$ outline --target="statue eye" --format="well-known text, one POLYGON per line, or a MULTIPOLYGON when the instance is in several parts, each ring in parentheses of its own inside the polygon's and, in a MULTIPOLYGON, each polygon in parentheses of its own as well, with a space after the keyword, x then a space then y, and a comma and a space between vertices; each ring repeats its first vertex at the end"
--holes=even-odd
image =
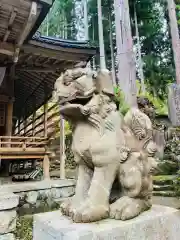
POLYGON ((70 82, 66 81, 68 82, 64 82, 65 87, 66 86, 68 86, 72 83, 70 82))

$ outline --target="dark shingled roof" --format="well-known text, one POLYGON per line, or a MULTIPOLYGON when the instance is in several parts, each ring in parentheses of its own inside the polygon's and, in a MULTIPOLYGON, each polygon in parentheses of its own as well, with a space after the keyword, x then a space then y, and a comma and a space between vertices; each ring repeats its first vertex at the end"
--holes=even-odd
POLYGON ((98 48, 94 46, 90 46, 89 41, 81 41, 71 40, 63 39, 55 37, 45 36, 41 36, 41 35, 38 31, 32 38, 32 40, 39 41, 37 42, 51 44, 55 46, 59 46, 61 47, 68 48, 85 49, 94 49, 98 50, 98 48))
POLYGON ((38 31, 23 47, 20 53, 19 60, 16 66, 15 77, 16 75, 15 88, 15 95, 14 112, 14 116, 19 117, 23 115, 28 116, 36 109, 37 109, 45 102, 50 98, 53 90, 55 81, 60 75, 63 72, 68 68, 72 68, 76 64, 81 62, 86 63, 98 52, 98 48, 90 46, 87 41, 81 41, 65 40, 52 37, 41 36, 38 31))

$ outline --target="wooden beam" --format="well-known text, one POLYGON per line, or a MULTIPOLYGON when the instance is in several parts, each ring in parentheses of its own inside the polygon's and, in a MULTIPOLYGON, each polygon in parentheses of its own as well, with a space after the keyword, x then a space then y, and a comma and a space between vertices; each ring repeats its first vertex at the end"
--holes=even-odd
POLYGON ((46 73, 51 72, 55 72, 57 68, 57 65, 54 69, 54 67, 50 68, 35 67, 28 67, 16 68, 16 70, 24 72, 24 71, 27 72, 48 72, 46 73))
POLYGON ((13 44, 0 41, 0 53, 5 55, 12 56, 14 55, 14 51, 15 49, 13 44))
POLYGON ((22 33, 17 41, 17 45, 18 47, 22 46, 23 43, 35 23, 36 20, 39 14, 38 7, 37 3, 33 1, 31 5, 31 7, 30 11, 29 16, 26 23, 25 22, 24 27, 22 33))
MULTIPOLYGON (((60 60, 77 61, 77 62, 82 61, 86 61, 90 55, 91 56, 93 56, 94 52, 90 51, 87 50, 82 53, 80 53, 78 49, 74 49, 77 51, 69 51, 69 48, 67 51, 67 48, 58 47, 53 49, 52 46, 52 44, 47 44, 47 47, 45 48, 44 49, 43 44, 39 43, 39 46, 31 44, 25 44, 22 46, 22 50, 23 49, 25 53, 31 53, 35 55, 38 54, 40 54, 45 57, 50 57, 55 58, 60 60), (88 55, 89 53, 89 56, 88 55)), ((31 41, 29 41, 29 43, 33 42, 31 41)), ((71 47, 70 50, 72 49, 71 47)))
MULTIPOLYGON (((61 51, 64 52, 74 53, 85 54, 92 54, 92 52, 96 53, 96 50, 92 49, 88 49, 88 48, 82 46, 81 48, 74 48, 76 47, 68 48, 64 47, 51 44, 47 43, 42 43, 38 41, 34 40, 30 40, 29 43, 35 46, 36 46, 48 49, 61 51)), ((73 42, 72 45, 74 45, 73 42)), ((78 46, 78 41, 77 44, 78 46)))
POLYGON ((30 3, 31 5, 30 1, 15 0, 1 0, 1 5, 7 5, 13 7, 21 8, 27 11, 28 11, 29 7, 30 9, 30 3))
POLYGON ((11 13, 11 14, 8 25, 8 29, 7 29, 3 39, 3 42, 6 42, 8 38, 11 31, 12 25, 14 21, 17 14, 17 10, 18 9, 14 8, 11 13))

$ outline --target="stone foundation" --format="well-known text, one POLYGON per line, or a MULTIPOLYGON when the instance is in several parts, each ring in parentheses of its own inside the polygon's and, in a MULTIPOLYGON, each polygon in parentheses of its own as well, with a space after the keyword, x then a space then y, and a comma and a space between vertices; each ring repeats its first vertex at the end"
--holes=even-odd
MULTIPOLYGON (((17 210, 19 215, 30 214, 34 214, 34 213, 47 211, 54 208, 58 207, 57 201, 61 201, 60 200, 71 196, 74 195, 75 187, 75 181, 71 180, 48 180, 44 181, 34 182, 19 183, 15 183, 11 184, 3 185, 2 188, 5 191, 10 191, 16 194, 19 198, 18 208, 17 210)), ((3 202, 3 206, 12 204, 1 199, 1 195, 0 198, 0 208, 3 202)))
POLYGON ((91 240, 116 240, 114 239, 123 240, 156 240, 179 240, 180 232, 180 215, 178 210, 171 208, 158 205, 154 205, 151 210, 145 212, 136 218, 128 221, 123 221, 108 219, 94 223, 86 224, 78 224, 74 223, 67 217, 60 215, 60 212, 58 211, 35 215, 34 219, 33 240, 41 240, 39 239, 48 240, 91 240))
POLYGON ((17 219, 16 207, 18 206, 19 200, 19 196, 9 192, 4 192, 1 187, 0 196, 0 240, 15 240, 13 232, 14 233, 16 229, 16 217, 17 219))

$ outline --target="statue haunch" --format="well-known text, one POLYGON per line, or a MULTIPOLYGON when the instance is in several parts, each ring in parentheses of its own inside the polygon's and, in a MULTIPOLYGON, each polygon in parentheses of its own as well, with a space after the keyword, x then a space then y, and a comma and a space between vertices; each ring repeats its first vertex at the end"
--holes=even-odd
POLYGON ((72 198, 62 204, 61 207, 63 214, 70 216, 74 222, 88 222, 97 221, 108 217, 116 219, 125 220, 133 218, 137 216, 142 212, 151 208, 151 197, 153 188, 152 179, 152 173, 156 166, 155 156, 156 150, 156 146, 152 139, 152 125, 150 119, 143 113, 139 110, 135 108, 130 109, 123 119, 113 100, 113 89, 110 74, 107 70, 102 70, 96 73, 91 72, 87 69, 77 68, 78 69, 68 70, 56 80, 53 96, 59 101, 61 106, 60 110, 65 119, 71 122, 73 126, 73 139, 72 148, 75 160, 78 166, 78 176, 75 194, 72 198), (115 198, 112 202, 111 196, 115 190, 115 198))

